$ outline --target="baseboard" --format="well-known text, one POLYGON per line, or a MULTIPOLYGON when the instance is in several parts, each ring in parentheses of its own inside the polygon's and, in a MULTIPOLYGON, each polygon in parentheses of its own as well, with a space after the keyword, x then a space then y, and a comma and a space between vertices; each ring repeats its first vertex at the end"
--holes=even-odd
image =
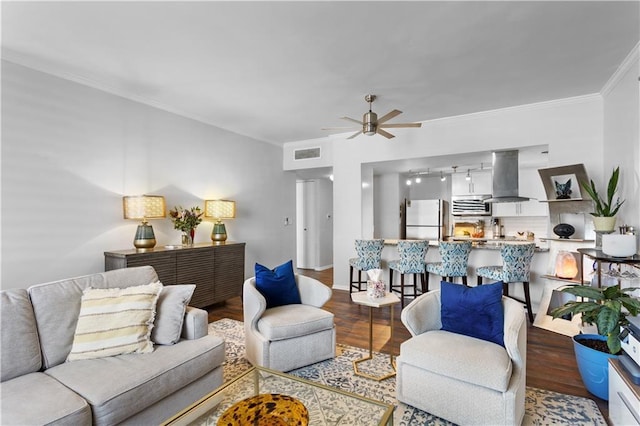
POLYGON ((315 271, 321 271, 329 269, 333 267, 333 266, 331 263, 330 265, 315 267, 314 268, 315 271))

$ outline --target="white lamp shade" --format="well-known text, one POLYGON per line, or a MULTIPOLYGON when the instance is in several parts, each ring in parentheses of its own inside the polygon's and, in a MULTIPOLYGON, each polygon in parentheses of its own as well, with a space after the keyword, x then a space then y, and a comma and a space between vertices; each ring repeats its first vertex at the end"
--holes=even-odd
POLYGON ((235 218, 235 201, 223 200, 205 200, 205 217, 211 217, 217 219, 222 219, 235 218))
POLYGON ((139 196, 123 196, 123 215, 125 219, 147 219, 162 218, 166 217, 166 213, 165 200, 163 196, 147 195, 143 195, 139 196))

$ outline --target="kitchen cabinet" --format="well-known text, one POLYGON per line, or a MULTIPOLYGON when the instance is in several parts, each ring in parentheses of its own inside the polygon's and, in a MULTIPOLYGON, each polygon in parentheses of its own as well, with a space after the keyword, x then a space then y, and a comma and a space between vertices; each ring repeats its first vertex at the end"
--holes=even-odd
POLYGON ((487 171, 485 172, 478 172, 470 173, 471 179, 469 180, 466 179, 467 173, 456 173, 452 174, 452 195, 477 195, 492 194, 492 179, 491 172, 487 171))
POLYGON ((493 216, 500 217, 529 216, 548 216, 548 204, 540 201, 546 199, 546 195, 545 190, 538 173, 536 169, 524 168, 526 169, 519 169, 519 195, 523 197, 528 197, 532 199, 528 201, 509 203, 493 203, 493 216))
POLYGON ((618 359, 609 359, 609 419, 612 425, 625 425, 640 424, 640 386, 634 384, 620 363, 618 359))
POLYGON ((532 216, 548 216, 548 207, 547 205, 536 200, 530 200, 528 201, 520 202, 494 203, 493 206, 492 215, 496 217, 532 216))
POLYGON ((187 284, 195 284, 196 288, 192 297, 190 305, 201 308, 241 295, 244 276, 245 243, 226 242, 226 244, 216 245, 209 243, 199 243, 192 246, 173 249, 157 247, 150 251, 124 250, 105 252, 105 271, 123 268, 149 265, 154 267, 160 280, 164 285, 187 284))

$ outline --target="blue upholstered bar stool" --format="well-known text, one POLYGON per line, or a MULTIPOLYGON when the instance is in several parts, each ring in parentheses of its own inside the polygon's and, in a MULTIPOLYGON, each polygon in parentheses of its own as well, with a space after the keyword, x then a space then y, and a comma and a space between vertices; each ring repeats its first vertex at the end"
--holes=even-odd
POLYGON ((477 280, 477 284, 481 286, 483 277, 496 281, 503 281, 503 294, 525 304, 528 314, 529 321, 533 323, 534 319, 532 311, 529 287, 530 275, 530 266, 535 248, 535 243, 506 243, 501 247, 502 266, 487 266, 476 268, 477 280), (523 301, 509 295, 509 290, 508 283, 523 282, 525 300, 523 301))
POLYGON ((462 283, 467 286, 467 268, 469 255, 473 244, 469 241, 441 241, 439 244, 439 251, 441 258, 441 262, 426 263, 426 270, 427 274, 426 281, 426 290, 429 291, 429 274, 432 273, 441 276, 442 280, 454 282, 455 277, 462 277, 462 283))
MULTIPOLYGON (((381 256, 384 245, 384 239, 379 239, 367 240, 359 239, 355 241, 355 246, 358 257, 349 259, 350 272, 350 294, 355 289, 358 291, 362 291, 361 284, 363 283, 361 275, 362 271, 367 271, 371 269, 379 269, 381 262, 381 256), (354 281, 354 269, 358 270, 357 281, 354 281)), ((366 276, 364 282, 367 282, 366 276)))
POLYGON ((417 286, 417 275, 421 276, 421 289, 423 293, 426 292, 426 287, 425 258, 428 248, 428 241, 424 240, 399 240, 398 243, 399 260, 394 260, 389 262, 390 273, 389 276, 390 292, 400 293, 401 305, 404 309, 404 300, 405 296, 414 297, 418 297, 417 286), (406 274, 413 274, 413 294, 405 294, 405 287, 404 278, 406 274), (394 270, 400 272, 400 285, 394 285, 393 283, 394 270))

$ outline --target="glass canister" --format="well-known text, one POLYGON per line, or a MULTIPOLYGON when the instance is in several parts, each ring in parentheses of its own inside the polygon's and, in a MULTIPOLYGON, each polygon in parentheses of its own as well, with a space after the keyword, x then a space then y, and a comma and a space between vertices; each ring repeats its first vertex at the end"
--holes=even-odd
POLYGON ((472 237, 475 238, 483 238, 484 236, 484 221, 479 220, 476 224, 472 233, 472 237))

